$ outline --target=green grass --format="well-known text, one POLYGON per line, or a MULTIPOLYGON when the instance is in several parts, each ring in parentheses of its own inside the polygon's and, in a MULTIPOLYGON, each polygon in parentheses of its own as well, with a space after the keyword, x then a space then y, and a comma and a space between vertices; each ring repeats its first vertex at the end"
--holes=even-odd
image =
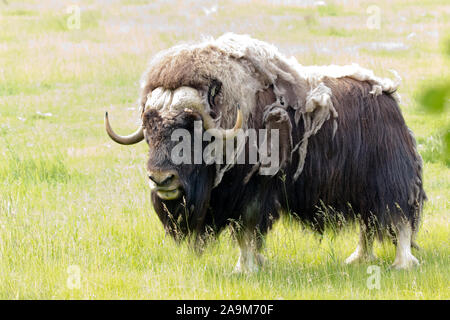
POLYGON ((49 1, 0 3, 0 299, 215 299, 450 299, 450 233, 449 222, 450 170, 441 153, 443 130, 450 121, 448 114, 440 116, 425 114, 416 101, 429 79, 442 78, 450 63, 442 54, 443 42, 450 29, 449 11, 445 1, 411 1, 381 2, 381 30, 366 30, 368 1, 346 5, 327 1, 328 7, 305 7, 277 6, 261 1, 241 4, 220 1, 218 11, 206 17, 202 8, 208 3, 187 5, 180 1, 156 4, 138 0, 105 5, 99 1, 81 1, 81 30, 67 30, 66 6, 49 1), (425 188, 429 197, 417 241, 423 249, 415 254, 422 263, 419 268, 409 271, 395 271, 388 268, 396 253, 391 243, 376 244, 375 251, 379 258, 374 264, 381 268, 380 289, 368 289, 368 264, 347 267, 343 262, 356 246, 358 235, 356 228, 350 227, 339 233, 327 232, 321 242, 317 234, 283 218, 268 235, 264 251, 269 263, 258 273, 247 275, 231 274, 240 252, 227 230, 199 256, 185 244, 179 245, 165 235, 151 205, 144 167, 146 156, 146 144, 129 147, 118 146, 107 138, 103 128, 103 112, 108 109, 117 132, 126 133, 135 129, 138 117, 136 111, 140 77, 151 55, 182 40, 199 40, 202 34, 219 35, 227 31, 247 33, 280 46, 283 51, 292 51, 301 64, 343 64, 357 62, 383 76, 391 76, 387 69, 396 69, 404 79, 399 91, 402 97, 402 109, 407 122, 415 133, 423 159, 425 188), (401 42, 409 47, 403 51, 371 50, 366 45, 372 42, 401 42), (80 269, 80 289, 68 286, 70 265, 80 269))

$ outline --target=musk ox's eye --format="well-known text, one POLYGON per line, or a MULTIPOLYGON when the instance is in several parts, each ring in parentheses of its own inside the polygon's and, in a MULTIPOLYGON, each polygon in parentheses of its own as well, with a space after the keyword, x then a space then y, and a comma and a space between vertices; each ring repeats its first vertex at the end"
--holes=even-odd
POLYGON ((211 110, 209 113, 212 118, 215 119, 217 118, 217 113, 215 111, 211 110))
POLYGON ((216 80, 213 80, 208 90, 208 102, 210 106, 211 107, 212 107, 216 106, 217 102, 217 99, 215 99, 219 96, 221 88, 222 85, 220 81, 216 80))

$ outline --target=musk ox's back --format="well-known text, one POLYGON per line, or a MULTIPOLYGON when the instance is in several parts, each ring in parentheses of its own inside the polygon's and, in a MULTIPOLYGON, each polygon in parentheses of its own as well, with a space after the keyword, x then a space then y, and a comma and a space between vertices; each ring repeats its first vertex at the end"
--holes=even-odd
MULTIPOLYGON (((150 147, 148 166, 149 177, 153 184, 152 200, 156 211, 167 231, 173 235, 194 233, 202 235, 211 230, 217 234, 233 221, 240 223, 236 236, 242 251, 236 270, 253 270, 263 261, 258 251, 262 246, 262 237, 282 212, 288 212, 321 231, 327 221, 332 223, 356 220, 360 223, 361 233, 358 249, 345 261, 350 262, 372 259, 372 243, 376 234, 381 236, 387 231, 393 234, 398 247, 394 267, 405 268, 418 264, 410 249, 417 231, 425 195, 422 182, 422 160, 416 149, 414 137, 406 125, 399 107, 398 82, 377 77, 371 71, 354 64, 348 66, 304 67, 293 58, 287 59, 273 46, 246 36, 227 34, 215 40, 209 40, 199 44, 178 46, 157 55, 152 61, 143 78, 141 97, 143 127, 130 137, 118 137, 107 124, 107 132, 118 143, 131 144, 145 139, 150 147), (193 130, 195 118, 202 121, 204 129, 212 128, 216 131, 235 126, 226 132, 237 132, 235 128, 275 130, 279 133, 279 158, 274 172, 265 175, 265 163, 189 164, 177 165, 169 158, 171 145, 170 134, 175 129, 193 130)), ((250 148, 249 135, 243 140, 237 142, 234 157, 250 148)), ((265 136, 272 144, 272 134, 265 136)))
MULTIPOLYGON (((344 218, 361 217, 365 223, 372 223, 380 230, 390 226, 398 220, 404 218, 412 222, 414 231, 417 227, 425 194, 422 188, 422 161, 416 150, 415 139, 406 125, 396 100, 390 93, 372 94, 372 84, 347 77, 338 79, 326 78, 322 81, 332 91, 331 100, 336 111, 337 130, 331 121, 326 121, 318 132, 309 139, 304 168, 297 181, 291 185, 291 192, 298 195, 292 198, 293 205, 300 213, 307 213, 304 218, 321 226, 322 218, 328 218, 320 213, 328 208, 342 214, 344 218)), ((295 168, 290 166, 288 176, 295 176, 295 168)), ((292 162, 297 162, 298 156, 292 162)))

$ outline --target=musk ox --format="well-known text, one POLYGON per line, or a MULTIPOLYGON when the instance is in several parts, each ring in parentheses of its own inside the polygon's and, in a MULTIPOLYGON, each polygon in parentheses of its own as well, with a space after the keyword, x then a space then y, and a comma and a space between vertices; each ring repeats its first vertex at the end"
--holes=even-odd
POLYGON ((179 45, 160 53, 153 58, 142 80, 140 101, 142 126, 130 136, 119 136, 112 130, 106 112, 105 119, 106 131, 113 140, 121 144, 129 145, 145 140, 149 146, 147 169, 153 206, 167 233, 178 239, 206 239, 205 235, 217 234, 231 223, 240 227, 233 228, 241 251, 235 271, 255 271, 265 260, 260 253, 264 236, 281 214, 291 215, 321 233, 327 225, 356 222, 361 226, 358 246, 345 263, 366 261, 374 258, 372 247, 375 238, 383 239, 389 236, 397 247, 394 268, 409 268, 419 263, 410 250, 419 226, 423 204, 426 199, 422 179, 422 160, 416 149, 415 138, 406 125, 399 106, 398 81, 377 77, 372 72, 357 65, 312 67, 301 66, 293 57, 288 59, 272 45, 246 36, 229 33, 200 43, 179 45), (206 150, 208 141, 227 142, 214 150, 226 149, 223 154, 213 152, 213 162, 191 160, 206 150), (198 129, 210 132, 210 139, 187 139, 187 149, 179 150, 180 137, 174 139, 175 130, 196 136, 198 129), (264 155, 252 156, 261 150, 264 143, 272 148, 264 155), (264 133, 251 140, 251 129, 264 133), (175 161, 174 154, 192 161, 175 161), (225 156, 232 161, 222 161, 225 156))

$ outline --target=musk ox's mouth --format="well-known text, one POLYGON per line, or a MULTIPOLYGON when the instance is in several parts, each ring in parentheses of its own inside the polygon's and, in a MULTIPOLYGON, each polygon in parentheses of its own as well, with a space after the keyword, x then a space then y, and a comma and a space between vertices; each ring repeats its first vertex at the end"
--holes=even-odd
POLYGON ((170 176, 159 178, 155 178, 154 176, 150 176, 149 185, 151 190, 156 193, 159 198, 163 200, 174 200, 180 198, 182 194, 182 188, 177 178, 172 174, 168 175, 170 176), (163 180, 159 184, 155 183, 155 179, 157 181, 163 180))
POLYGON ((161 188, 155 190, 159 198, 163 199, 164 200, 173 200, 178 199, 181 195, 181 191, 179 188, 169 189, 165 189, 161 188))

